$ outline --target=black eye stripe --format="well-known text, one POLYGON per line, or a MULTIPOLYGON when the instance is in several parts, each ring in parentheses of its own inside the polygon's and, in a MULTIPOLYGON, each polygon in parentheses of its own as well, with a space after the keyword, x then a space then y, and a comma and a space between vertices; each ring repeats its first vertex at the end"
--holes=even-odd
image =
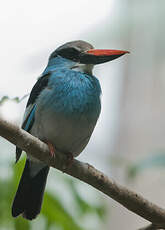
POLYGON ((58 55, 63 56, 61 57, 65 58, 75 61, 79 61, 80 59, 80 51, 74 48, 70 47, 68 48, 64 48, 60 50, 58 50, 56 51, 58 55))

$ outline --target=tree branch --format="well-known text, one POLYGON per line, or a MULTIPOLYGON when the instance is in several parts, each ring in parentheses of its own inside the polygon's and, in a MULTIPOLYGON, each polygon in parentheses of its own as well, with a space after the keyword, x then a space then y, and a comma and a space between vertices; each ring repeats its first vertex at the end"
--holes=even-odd
POLYGON ((60 153, 56 153, 55 159, 50 157, 49 149, 47 145, 20 128, 19 127, 0 118, 0 136, 6 139, 10 142, 19 147, 29 154, 51 166, 64 172, 72 176, 81 180, 94 187, 118 202, 126 208, 147 220, 156 225, 161 225, 161 227, 165 227, 165 210, 147 200, 140 195, 136 193, 117 183, 87 163, 83 163, 79 161, 74 159, 71 167, 69 168, 66 167, 67 158, 64 154, 60 153))

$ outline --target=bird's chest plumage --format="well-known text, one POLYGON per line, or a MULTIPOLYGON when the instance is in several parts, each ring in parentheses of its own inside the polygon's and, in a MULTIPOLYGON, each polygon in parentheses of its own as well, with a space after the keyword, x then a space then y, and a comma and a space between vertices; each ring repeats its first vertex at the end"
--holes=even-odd
POLYGON ((96 123, 99 116, 101 107, 100 102, 100 95, 101 91, 100 86, 98 81, 95 77, 87 75, 82 74, 82 73, 69 70, 61 70, 53 73, 51 77, 47 88, 45 88, 39 97, 37 102, 36 117, 36 121, 33 130, 41 135, 38 138, 50 140, 59 150, 66 152, 71 152, 75 155, 77 155, 81 152, 88 142, 96 123))

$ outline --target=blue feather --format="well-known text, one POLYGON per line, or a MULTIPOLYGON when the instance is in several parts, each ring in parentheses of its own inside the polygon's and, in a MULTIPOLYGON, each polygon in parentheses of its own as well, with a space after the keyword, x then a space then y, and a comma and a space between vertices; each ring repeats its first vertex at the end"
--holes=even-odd
POLYGON ((55 111, 56 113, 66 115, 72 117, 78 117, 83 114, 87 116, 90 119, 98 117, 100 112, 101 107, 100 98, 101 90, 99 82, 96 77, 83 73, 79 72, 66 68, 61 68, 63 69, 58 69, 50 74, 48 85, 48 89, 43 90, 40 95, 38 99, 37 104, 44 107, 48 112, 55 111))
POLYGON ((33 124, 35 115, 36 105, 34 105, 33 108, 30 113, 27 120, 25 125, 24 130, 29 131, 30 128, 33 124))
POLYGON ((61 57, 59 56, 57 56, 57 57, 49 59, 48 65, 47 66, 42 74, 42 76, 43 76, 47 74, 57 70, 57 69, 66 68, 70 68, 70 67, 75 65, 75 62, 72 61, 61 57))

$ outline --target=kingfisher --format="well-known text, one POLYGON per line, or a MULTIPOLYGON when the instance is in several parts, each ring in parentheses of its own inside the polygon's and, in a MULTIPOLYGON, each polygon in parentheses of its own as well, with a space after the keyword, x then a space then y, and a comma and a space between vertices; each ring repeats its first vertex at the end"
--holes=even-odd
MULTIPOLYGON (((32 89, 27 104, 22 125, 23 129, 47 144, 49 148, 51 157, 54 157, 57 150, 62 153, 66 154, 68 158, 77 156, 81 153, 88 143, 100 114, 101 108, 101 100, 100 102, 101 89, 99 81, 92 73, 94 65, 104 63, 115 59, 129 52, 121 50, 99 49, 95 49, 90 43, 80 40, 66 43, 58 48, 50 55, 47 66, 32 89)), ((25 165, 12 206, 12 216, 16 217, 20 215, 29 220, 35 219, 40 212, 48 173, 49 171, 49 166, 28 154, 25 165)), ((16 163, 19 159, 22 152, 20 148, 16 147, 16 163)))

